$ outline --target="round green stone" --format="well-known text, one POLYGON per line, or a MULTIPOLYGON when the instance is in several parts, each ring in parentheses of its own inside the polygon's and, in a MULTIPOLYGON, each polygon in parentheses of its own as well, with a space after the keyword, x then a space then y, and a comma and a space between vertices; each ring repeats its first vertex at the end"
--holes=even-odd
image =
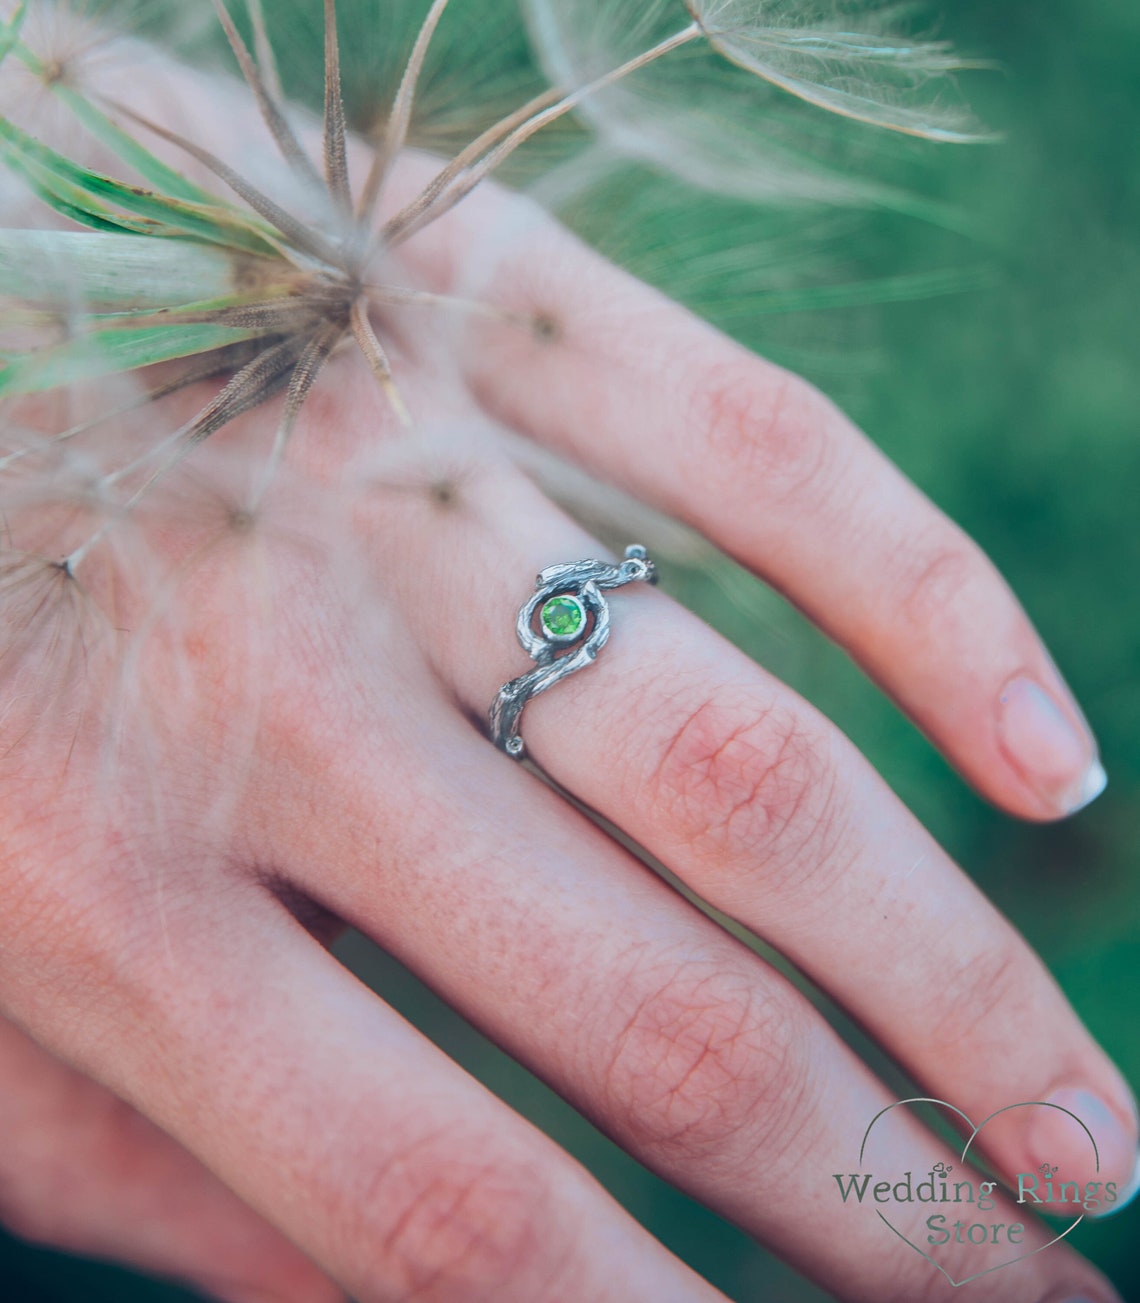
POLYGON ((586 619, 586 613, 582 604, 577 598, 570 595, 561 595, 550 598, 541 608, 540 617, 544 629, 551 635, 558 638, 574 637, 582 628, 586 619))

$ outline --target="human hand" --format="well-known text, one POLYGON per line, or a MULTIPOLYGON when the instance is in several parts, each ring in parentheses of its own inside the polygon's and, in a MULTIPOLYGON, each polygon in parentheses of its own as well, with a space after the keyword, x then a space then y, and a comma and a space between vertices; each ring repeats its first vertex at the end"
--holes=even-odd
MULTIPOLYGON (((64 616, 28 625, 10 660, 0 999, 37 1040, 141 1109, 359 1297, 654 1299, 715 1296, 649 1238, 574 1164, 460 1073, 341 969, 318 944, 343 919, 379 941, 642 1160, 767 1241, 843 1298, 948 1296, 927 1263, 866 1218, 820 1221, 817 1209, 869 1119, 892 1098, 785 979, 700 914, 583 817, 490 747, 477 728, 499 684, 523 668, 511 625, 536 569, 604 552, 517 472, 498 437, 501 422, 562 451, 692 524, 787 592, 866 666, 981 790, 1015 814, 1038 819, 1066 813, 1095 787, 1095 748, 1043 649, 990 565, 811 388, 753 357, 597 259, 523 202, 486 190, 408 246, 401 270, 437 294, 480 291, 486 302, 551 323, 546 339, 480 319, 460 339, 435 317, 393 316, 401 387, 418 431, 407 437, 356 357, 337 356, 304 412, 284 470, 254 516, 245 509, 272 427, 256 413, 209 444, 105 553, 86 584, 130 643, 94 642, 81 675, 64 616), (41 716, 39 681, 58 688, 53 711, 41 716)), ((1005 1104, 1083 1089, 1106 1102, 1095 1129, 1108 1179, 1130 1180, 1136 1139, 1128 1091, 1029 951, 826 720, 660 593, 626 590, 613 598, 615 634, 596 666, 527 709, 527 748, 546 772, 665 862, 696 893, 772 942, 852 1011, 929 1090, 979 1118, 1005 1104)), ((257 1241, 234 1276, 299 1299, 331 1292, 253 1220, 171 1146, 166 1190, 193 1169, 212 1213, 257 1241)), ((980 1298, 1109 1297, 1092 1271, 1061 1246, 973 1286, 980 1298)), ((1043 1156, 1081 1169, 1084 1151, 1015 1117, 987 1146, 1001 1172, 1029 1171, 1043 1156)), ((901 1122, 891 1148, 916 1171, 952 1156, 915 1122, 901 1122)), ((13 543, 27 550, 46 530, 42 499, 10 519, 13 543)), ((180 1272, 213 1242, 189 1236, 145 1261, 180 1272)), ((166 429, 198 404, 187 392, 160 408, 166 429)), ((38 589, 8 583, 10 614, 38 589)))

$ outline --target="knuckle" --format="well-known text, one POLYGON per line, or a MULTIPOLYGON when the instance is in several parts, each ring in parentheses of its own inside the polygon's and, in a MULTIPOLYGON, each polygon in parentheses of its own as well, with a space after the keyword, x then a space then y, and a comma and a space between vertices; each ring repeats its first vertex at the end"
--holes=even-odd
POLYGON ((801 1097, 806 1071, 804 1018, 793 998, 774 987, 762 990, 752 975, 731 973, 718 961, 686 960, 680 967, 667 957, 663 962, 672 969, 658 985, 644 977, 626 985, 639 991, 617 1009, 618 1024, 604 1071, 602 1091, 608 1114, 626 1137, 668 1167, 698 1159, 707 1164, 732 1165, 750 1157, 758 1148, 776 1148, 790 1118, 792 1102, 801 1097))
POLYGON ((968 539, 963 537, 940 541, 932 547, 908 552, 902 575, 900 607, 906 622, 917 629, 928 631, 938 626, 969 602, 974 587, 986 579, 987 564, 978 550, 968 539))
POLYGON ((553 1188, 537 1162, 489 1147, 483 1152, 466 1137, 456 1143, 455 1136, 441 1134, 412 1146, 384 1163, 353 1202, 350 1220, 354 1228, 349 1252, 358 1255, 360 1244, 372 1245, 356 1286, 363 1300, 491 1300, 506 1297, 547 1297, 546 1281, 560 1241, 553 1188))
POLYGON ((802 868, 807 860, 821 865, 830 858, 837 826, 836 775, 825 740, 790 707, 758 703, 753 693, 722 691, 681 708, 667 723, 663 743, 654 762, 648 786, 652 806, 689 851, 715 864, 763 863, 767 874, 779 873, 779 860, 802 868))
POLYGON ((796 496, 822 476, 827 465, 830 445, 825 422, 825 400, 811 385, 790 372, 749 357, 710 367, 693 399, 692 428, 704 432, 699 448, 704 473, 708 475, 710 456, 714 474, 722 475, 737 492, 743 479, 750 487, 762 485, 765 499, 776 500, 796 496))
POLYGON ((938 967, 938 986, 928 1006, 933 1014, 929 1024, 934 1043, 943 1054, 968 1047, 973 1051, 996 1039, 1001 1047, 1005 1042, 1009 1018, 1024 1002, 1024 964, 1016 946, 1006 939, 993 947, 947 958, 946 965, 938 967), (1001 1016, 992 1036, 987 1030, 993 1017, 1000 1010, 1001 1016))

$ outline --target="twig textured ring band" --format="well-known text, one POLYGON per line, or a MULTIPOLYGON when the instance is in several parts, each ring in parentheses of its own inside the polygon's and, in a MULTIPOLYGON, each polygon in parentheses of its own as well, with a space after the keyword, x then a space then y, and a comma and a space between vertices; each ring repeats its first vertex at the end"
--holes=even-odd
POLYGON ((489 712, 491 736, 496 745, 515 758, 521 758, 525 747, 518 728, 523 708, 530 699, 592 663, 610 635, 610 611, 602 590, 618 588, 635 581, 657 583, 657 572, 644 547, 635 544, 626 549, 625 560, 616 566, 596 559, 548 567, 537 576, 535 593, 521 606, 516 623, 517 638, 537 667, 501 687, 489 712))

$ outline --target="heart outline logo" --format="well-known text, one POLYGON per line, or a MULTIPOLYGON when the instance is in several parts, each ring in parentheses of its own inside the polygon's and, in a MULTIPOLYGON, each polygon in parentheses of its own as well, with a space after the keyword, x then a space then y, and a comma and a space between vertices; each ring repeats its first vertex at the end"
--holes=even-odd
MULTIPOLYGON (((860 1146, 859 1164, 862 1168, 868 1140, 873 1129, 880 1119, 898 1107, 922 1103, 936 1105, 957 1115, 971 1130, 959 1157, 964 1164, 976 1138, 988 1123, 1002 1114, 1017 1108, 1036 1107, 1052 1108, 1065 1114, 1077 1122, 1088 1137, 1094 1156, 1096 1173, 1100 1171, 1099 1151, 1092 1133, 1082 1119, 1063 1106, 1044 1101, 1029 1101, 1008 1105, 996 1110, 976 1125, 966 1113, 946 1101, 928 1097, 918 1097, 897 1101, 881 1109, 869 1123, 860 1146)), ((959 1280, 955 1280, 944 1266, 914 1243, 891 1223, 883 1213, 876 1208, 876 1215, 894 1234, 939 1271, 952 1287, 956 1288, 1035 1256, 1063 1240, 1085 1219, 1083 1212, 1064 1230, 1046 1243, 1008 1260, 990 1267, 959 1280)))

